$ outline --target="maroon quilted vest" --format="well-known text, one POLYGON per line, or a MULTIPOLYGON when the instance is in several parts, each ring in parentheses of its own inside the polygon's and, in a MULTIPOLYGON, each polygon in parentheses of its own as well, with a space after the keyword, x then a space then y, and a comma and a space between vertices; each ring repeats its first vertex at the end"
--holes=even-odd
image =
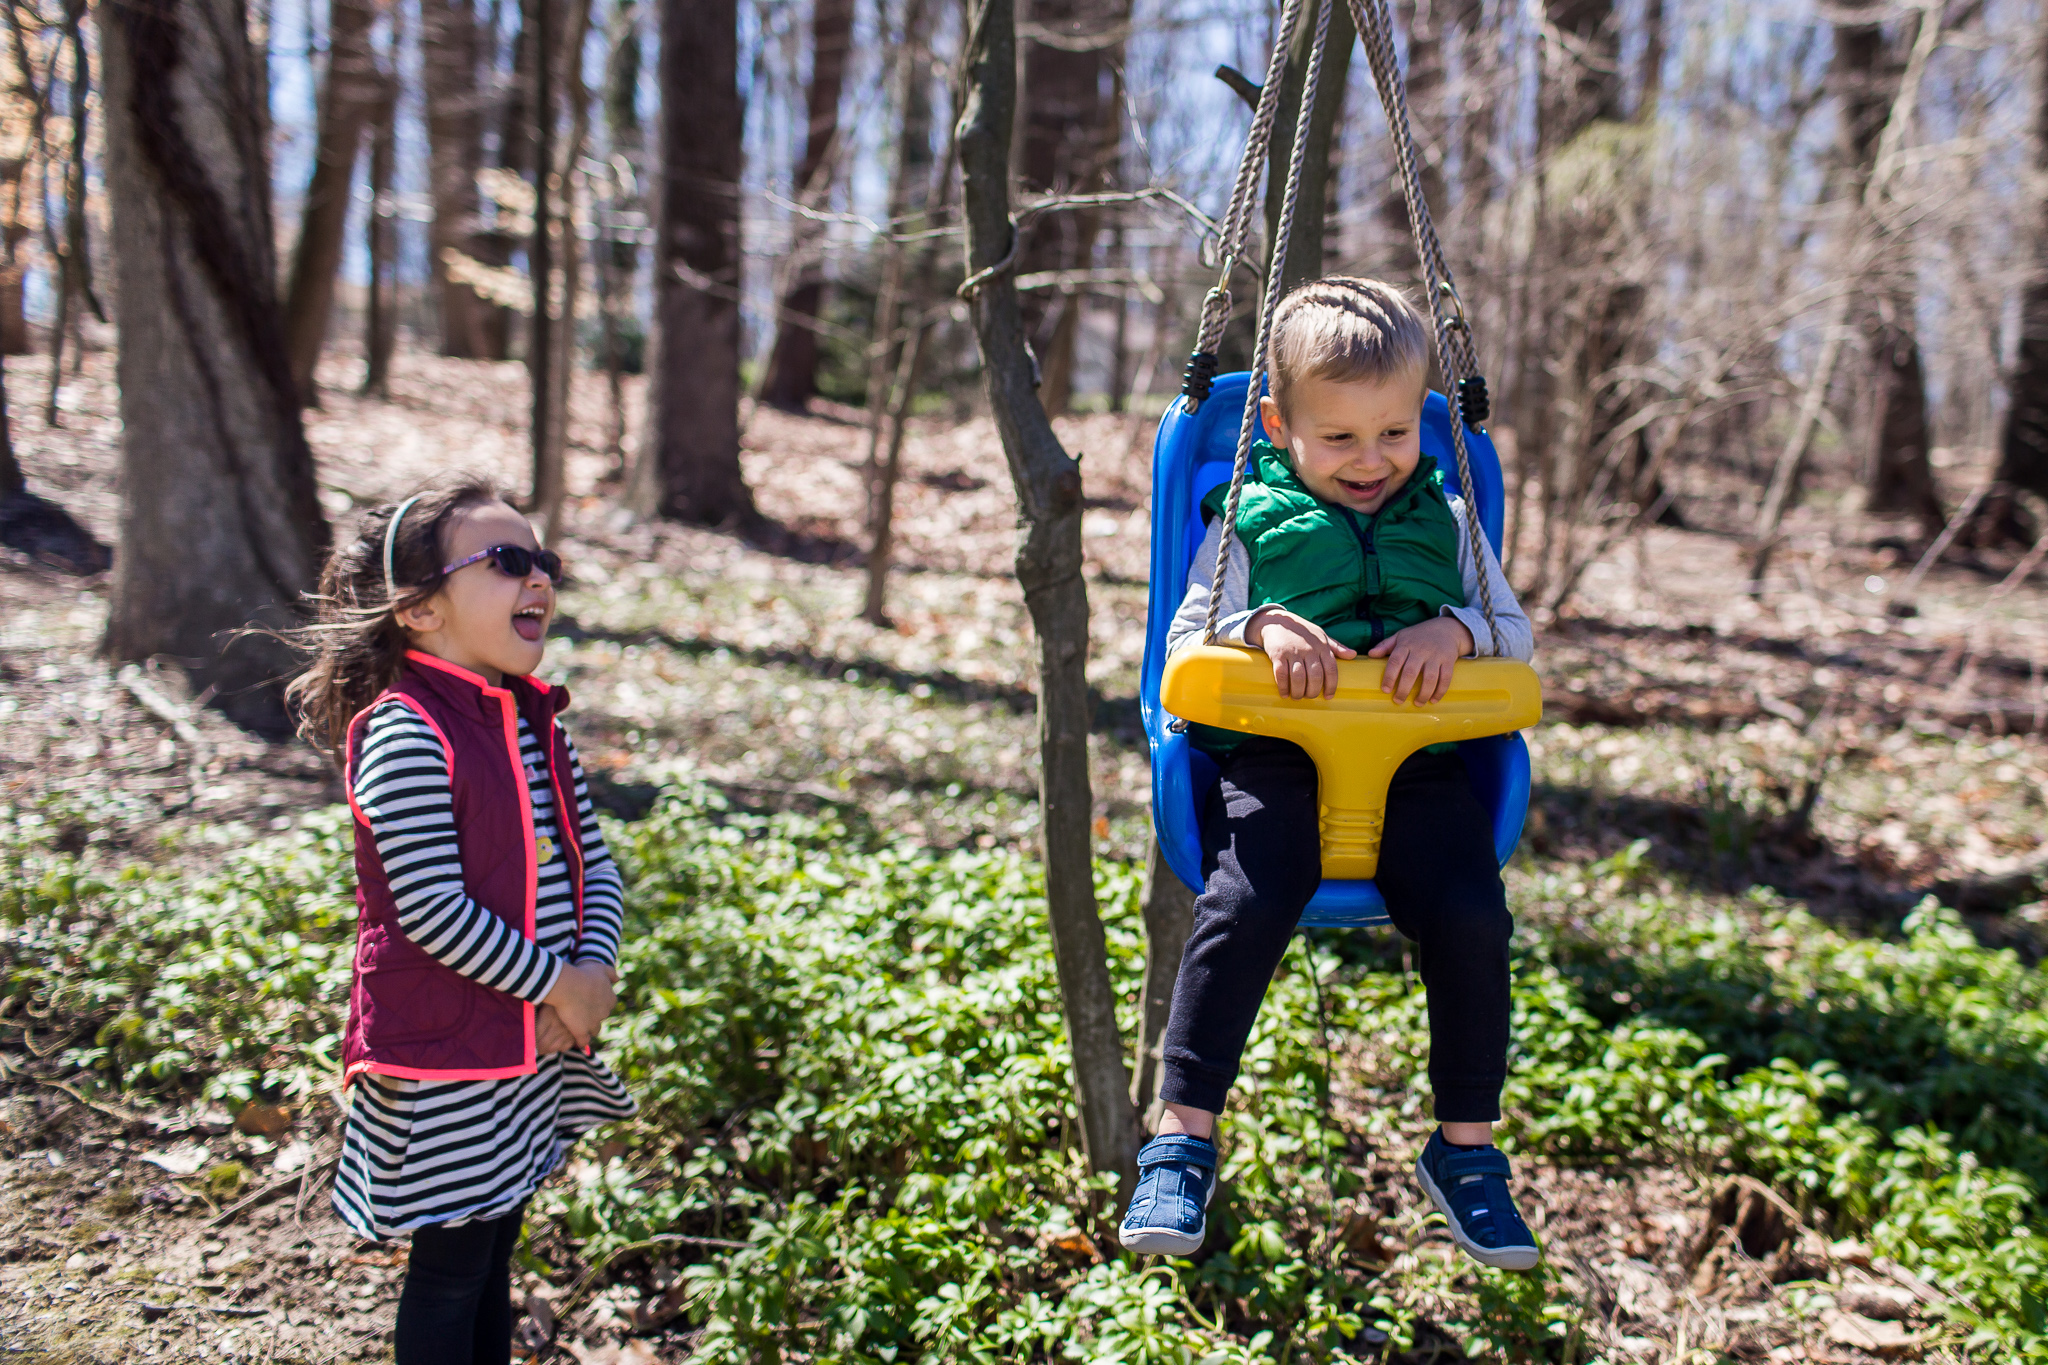
POLYGON ((535 930, 538 861, 532 809, 520 754, 517 723, 522 716, 545 749, 554 794, 560 856, 567 856, 579 929, 583 913, 584 873, 567 739, 553 717, 568 701, 567 692, 529 677, 508 676, 499 688, 474 673, 414 649, 398 681, 350 723, 345 772, 354 817, 359 925, 348 1025, 343 1046, 344 1085, 363 1072, 417 1079, 479 1081, 535 1072, 535 1005, 471 980, 434 959, 400 930, 396 904, 365 816, 353 797, 358 749, 375 705, 395 698, 419 714, 440 738, 451 776, 457 840, 465 890, 472 899, 532 940, 535 930))

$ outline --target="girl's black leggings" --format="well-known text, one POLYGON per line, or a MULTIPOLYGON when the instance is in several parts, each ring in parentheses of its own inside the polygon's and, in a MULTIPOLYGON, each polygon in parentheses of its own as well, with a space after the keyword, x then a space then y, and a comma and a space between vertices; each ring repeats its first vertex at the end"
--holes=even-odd
POLYGON ((501 1365, 510 1358, 513 1316, 510 1299, 509 1261, 518 1240, 525 1208, 523 1204, 498 1219, 452 1225, 429 1225, 413 1231, 408 1267, 398 1307, 395 1340, 395 1365, 501 1365))
MULTIPOLYGON (((1202 814, 1205 887, 1194 903, 1194 925, 1180 966, 1163 1046, 1162 1101, 1221 1113, 1263 996, 1304 909, 1321 882, 1317 771, 1310 757, 1292 742, 1253 736, 1221 760, 1221 777, 1202 814)), ((1376 881, 1397 931, 1418 945, 1431 1032, 1429 1068, 1439 1122, 1498 1120, 1509 1035, 1509 941, 1513 927, 1495 857, 1488 814, 1472 791, 1463 761, 1454 751, 1409 757, 1391 781, 1376 881)))

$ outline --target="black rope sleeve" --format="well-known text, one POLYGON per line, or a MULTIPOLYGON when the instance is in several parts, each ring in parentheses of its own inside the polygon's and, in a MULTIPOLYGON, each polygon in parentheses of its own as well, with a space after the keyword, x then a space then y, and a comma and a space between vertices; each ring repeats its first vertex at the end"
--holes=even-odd
POLYGON ((1460 416, 1466 425, 1475 430, 1481 429, 1490 416, 1490 401, 1484 376, 1475 374, 1460 381, 1457 386, 1460 416))
POLYGON ((1197 351, 1191 354, 1184 371, 1182 395, 1190 401, 1190 411, 1209 396, 1218 366, 1218 358, 1210 352, 1197 351))

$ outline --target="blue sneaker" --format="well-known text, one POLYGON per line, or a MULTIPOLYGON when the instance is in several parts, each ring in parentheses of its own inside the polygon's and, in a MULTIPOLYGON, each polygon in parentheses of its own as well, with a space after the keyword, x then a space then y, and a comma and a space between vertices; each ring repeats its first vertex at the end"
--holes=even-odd
POLYGON ((1213 1141, 1180 1134, 1156 1137, 1143 1146, 1138 1156, 1139 1180, 1119 1232, 1122 1246, 1139 1253, 1181 1256, 1193 1255, 1203 1244, 1206 1233, 1206 1210, 1214 1195, 1217 1154, 1213 1141))
POLYGON ((1446 1142, 1440 1129, 1432 1134, 1415 1167, 1423 1190, 1447 1219, 1454 1241, 1468 1254, 1488 1267, 1522 1272, 1534 1268, 1541 1254, 1531 1233, 1516 1208, 1509 1189, 1510 1162, 1496 1147, 1458 1149, 1446 1142))

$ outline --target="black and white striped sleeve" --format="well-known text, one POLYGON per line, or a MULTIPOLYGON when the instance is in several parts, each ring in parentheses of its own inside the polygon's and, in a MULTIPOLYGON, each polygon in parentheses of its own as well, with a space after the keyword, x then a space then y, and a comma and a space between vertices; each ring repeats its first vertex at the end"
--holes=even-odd
POLYGON ((396 903, 401 931, 438 961, 485 986, 539 1004, 553 988, 563 965, 561 958, 525 938, 515 927, 470 898, 464 887, 447 759, 435 731, 404 703, 390 700, 372 712, 358 757, 352 795, 366 820, 396 903))
POLYGON ((576 952, 577 960, 598 960, 609 966, 616 963, 622 931, 623 913, 623 878, 604 840, 590 796, 584 770, 572 738, 569 747, 579 825, 579 835, 585 862, 584 914, 582 931, 576 952))

